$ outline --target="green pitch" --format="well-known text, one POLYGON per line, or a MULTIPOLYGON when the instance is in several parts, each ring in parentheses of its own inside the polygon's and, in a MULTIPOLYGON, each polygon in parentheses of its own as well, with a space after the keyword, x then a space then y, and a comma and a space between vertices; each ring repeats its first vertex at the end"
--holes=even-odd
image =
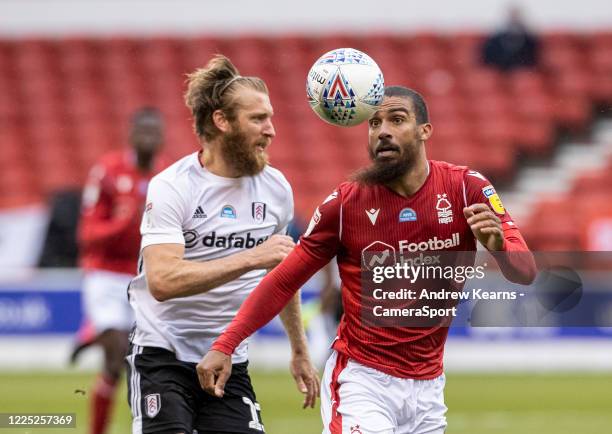
MULTIPOLYGON (((612 374, 525 375, 480 375, 448 374, 446 392, 449 427, 446 434, 576 434, 598 434, 609 431, 612 421, 612 374)), ((80 391, 88 392, 94 375, 68 372, 31 374, 9 373, 0 374, 0 413, 39 412, 71 412, 77 414, 77 429, 0 429, 0 433, 57 434, 87 434, 87 398, 80 391)), ((301 410, 301 398, 288 374, 281 373, 254 373, 253 380, 262 407, 264 424, 268 434, 309 434, 322 432, 318 409, 301 410)), ((109 434, 130 434, 130 419, 126 398, 126 389, 123 385, 116 405, 114 422, 109 434)))

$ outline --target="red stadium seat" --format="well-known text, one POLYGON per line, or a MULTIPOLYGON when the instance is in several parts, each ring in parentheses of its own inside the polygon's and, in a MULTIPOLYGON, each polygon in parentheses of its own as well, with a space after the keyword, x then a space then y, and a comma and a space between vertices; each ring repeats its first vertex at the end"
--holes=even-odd
POLYGON ((578 216, 575 211, 575 205, 573 201, 566 200, 564 196, 557 198, 553 198, 540 202, 532 213, 532 217, 522 227, 522 231, 530 248, 534 251, 544 252, 549 251, 576 251, 580 250, 581 244, 581 231, 578 222, 578 216))
MULTIPOLYGON (((261 75, 268 82, 275 111, 276 138, 270 150, 272 162, 288 172, 296 184, 297 207, 308 216, 337 182, 367 162, 367 125, 345 130, 322 123, 305 103, 304 88, 307 71, 316 58, 329 49, 350 45, 370 53, 384 70, 387 84, 406 84, 422 92, 429 103, 434 134, 427 146, 428 156, 482 169, 491 178, 510 179, 518 152, 540 158, 548 156, 554 144, 557 128, 582 133, 591 120, 592 103, 609 104, 612 100, 612 32, 597 32, 584 36, 569 31, 542 34, 542 70, 519 71, 506 75, 482 66, 480 57, 483 34, 466 32, 446 35, 436 33, 357 35, 255 37, 247 35, 234 38, 193 37, 183 38, 160 36, 141 38, 128 37, 0 40, 0 145, 5 152, 0 168, 25 167, 39 171, 54 166, 38 180, 23 176, 23 169, 10 172, 11 183, 23 182, 22 195, 30 197, 51 189, 80 182, 87 167, 103 152, 126 145, 129 116, 142 105, 159 105, 167 121, 167 147, 177 157, 198 147, 183 100, 184 73, 205 65, 215 52, 227 54, 244 74, 261 75)), ((7 203, 7 193, 0 194, 0 204, 7 203)), ((581 191, 588 181, 579 181, 581 191)), ((568 237, 576 243, 574 232, 568 237)))
POLYGON ((472 69, 463 71, 459 76, 465 92, 468 95, 472 97, 479 98, 485 95, 499 95, 504 88, 503 77, 501 73, 493 69, 482 67, 472 69))

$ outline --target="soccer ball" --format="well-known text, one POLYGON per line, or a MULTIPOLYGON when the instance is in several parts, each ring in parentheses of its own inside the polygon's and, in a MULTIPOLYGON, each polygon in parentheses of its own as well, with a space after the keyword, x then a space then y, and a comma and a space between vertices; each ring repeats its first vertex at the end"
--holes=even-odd
POLYGON ((319 117, 330 124, 348 127, 356 125, 368 119, 376 110, 383 98, 384 90, 384 80, 382 72, 373 59, 363 52, 350 48, 341 48, 327 52, 316 61, 309 71, 306 84, 306 90, 310 106, 319 117))

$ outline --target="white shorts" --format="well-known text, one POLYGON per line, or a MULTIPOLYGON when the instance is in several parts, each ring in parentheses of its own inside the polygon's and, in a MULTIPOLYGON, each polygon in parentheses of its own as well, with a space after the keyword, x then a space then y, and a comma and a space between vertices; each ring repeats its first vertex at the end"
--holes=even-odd
POLYGON ((107 330, 112 329, 130 331, 134 323, 134 313, 128 301, 127 292, 127 288, 133 276, 127 274, 105 271, 96 270, 86 272, 83 281, 83 307, 86 318, 94 329, 97 335, 107 330))
POLYGON ((321 401, 321 411, 324 428, 322 434, 371 434, 375 433, 394 434, 443 434, 447 424, 445 415, 447 408, 444 403, 445 375, 429 380, 415 380, 395 377, 358 363, 335 351, 327 361, 322 382, 321 401))

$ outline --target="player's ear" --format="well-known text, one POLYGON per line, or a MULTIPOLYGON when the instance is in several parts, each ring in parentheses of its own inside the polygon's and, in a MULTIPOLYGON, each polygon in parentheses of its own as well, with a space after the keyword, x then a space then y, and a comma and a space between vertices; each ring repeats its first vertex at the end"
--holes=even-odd
POLYGON ((213 122, 216 128, 225 133, 229 130, 230 126, 229 127, 229 122, 223 111, 219 109, 218 109, 213 112, 212 117, 213 122))
POLYGON ((422 142, 427 140, 431 137, 433 130, 433 126, 429 123, 419 124, 418 129, 419 138, 422 142))

